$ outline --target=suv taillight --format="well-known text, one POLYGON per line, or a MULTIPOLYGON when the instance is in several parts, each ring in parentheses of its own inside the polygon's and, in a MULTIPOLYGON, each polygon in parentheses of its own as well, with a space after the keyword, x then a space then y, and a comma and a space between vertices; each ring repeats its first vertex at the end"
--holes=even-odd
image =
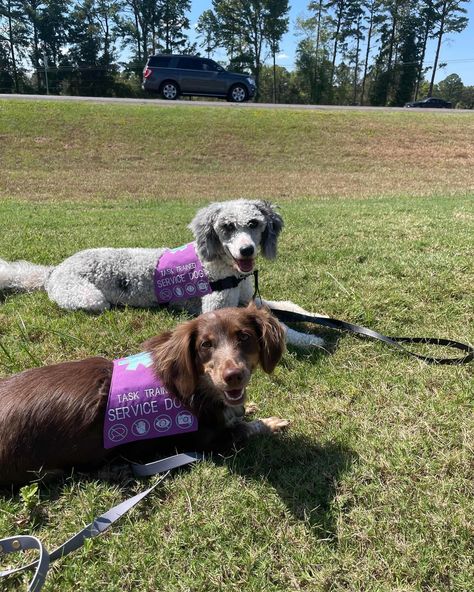
POLYGON ((145 67, 143 72, 143 76, 146 80, 147 79, 151 76, 152 72, 152 71, 149 67, 145 67))

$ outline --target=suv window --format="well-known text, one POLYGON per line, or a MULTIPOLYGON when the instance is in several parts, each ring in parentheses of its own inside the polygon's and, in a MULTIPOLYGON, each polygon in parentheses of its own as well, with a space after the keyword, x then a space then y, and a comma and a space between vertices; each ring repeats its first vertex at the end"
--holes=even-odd
POLYGON ((183 58, 179 58, 177 65, 177 68, 188 69, 199 70, 203 69, 202 66, 202 60, 200 60, 193 58, 181 57, 183 58))
POLYGON ((169 67, 169 65, 171 61, 171 56, 153 56, 149 58, 148 66, 151 67, 169 67))
POLYGON ((201 60, 202 64, 202 69, 208 71, 218 71, 220 68, 218 64, 212 60, 208 59, 203 59, 201 60))

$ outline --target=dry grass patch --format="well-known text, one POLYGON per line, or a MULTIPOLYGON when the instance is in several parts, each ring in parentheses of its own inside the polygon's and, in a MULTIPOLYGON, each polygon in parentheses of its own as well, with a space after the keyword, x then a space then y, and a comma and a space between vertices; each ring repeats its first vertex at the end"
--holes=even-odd
POLYGON ((0 102, 1 165, 0 196, 46 200, 126 197, 193 200, 231 198, 242 195, 288 199, 303 196, 313 198, 400 195, 464 194, 474 189, 474 117, 465 114, 445 113, 382 112, 229 110, 209 108, 132 106, 35 102, 25 103, 5 100, 0 102))

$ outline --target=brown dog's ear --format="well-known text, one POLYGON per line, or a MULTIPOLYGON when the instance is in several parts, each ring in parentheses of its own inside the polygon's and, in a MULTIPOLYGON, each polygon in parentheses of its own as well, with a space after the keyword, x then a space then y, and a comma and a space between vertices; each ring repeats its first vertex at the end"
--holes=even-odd
POLYGON ((166 388, 181 399, 189 398, 195 391, 198 379, 198 374, 195 362, 195 337, 196 321, 192 320, 181 324, 175 329, 162 334, 145 342, 144 347, 152 353, 155 369, 160 376, 166 388))
POLYGON ((262 308, 258 309, 253 304, 246 308, 254 317, 257 326, 260 345, 260 363, 263 369, 267 373, 271 373, 281 358, 285 350, 285 332, 283 327, 279 321, 273 316, 267 308, 262 308))

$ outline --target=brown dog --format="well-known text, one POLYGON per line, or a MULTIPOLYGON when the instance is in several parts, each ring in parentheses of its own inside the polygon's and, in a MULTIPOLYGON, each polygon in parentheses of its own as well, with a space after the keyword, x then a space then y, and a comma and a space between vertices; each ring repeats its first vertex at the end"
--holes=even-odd
POLYGON ((244 309, 233 308, 217 310, 181 324, 175 330, 150 339, 143 345, 151 353, 154 372, 160 376, 165 387, 198 418, 199 428, 193 433, 129 443, 106 451, 103 441, 103 425, 114 362, 98 357, 28 370, 0 381, 0 484, 6 485, 22 483, 72 466, 90 468, 119 453, 129 457, 140 457, 155 451, 163 453, 177 448, 183 450, 214 450, 240 442, 254 434, 275 432, 285 427, 289 422, 276 418, 243 422, 245 390, 255 367, 260 364, 265 372, 271 373, 284 352, 285 335, 281 325, 268 311, 251 306, 244 309))

